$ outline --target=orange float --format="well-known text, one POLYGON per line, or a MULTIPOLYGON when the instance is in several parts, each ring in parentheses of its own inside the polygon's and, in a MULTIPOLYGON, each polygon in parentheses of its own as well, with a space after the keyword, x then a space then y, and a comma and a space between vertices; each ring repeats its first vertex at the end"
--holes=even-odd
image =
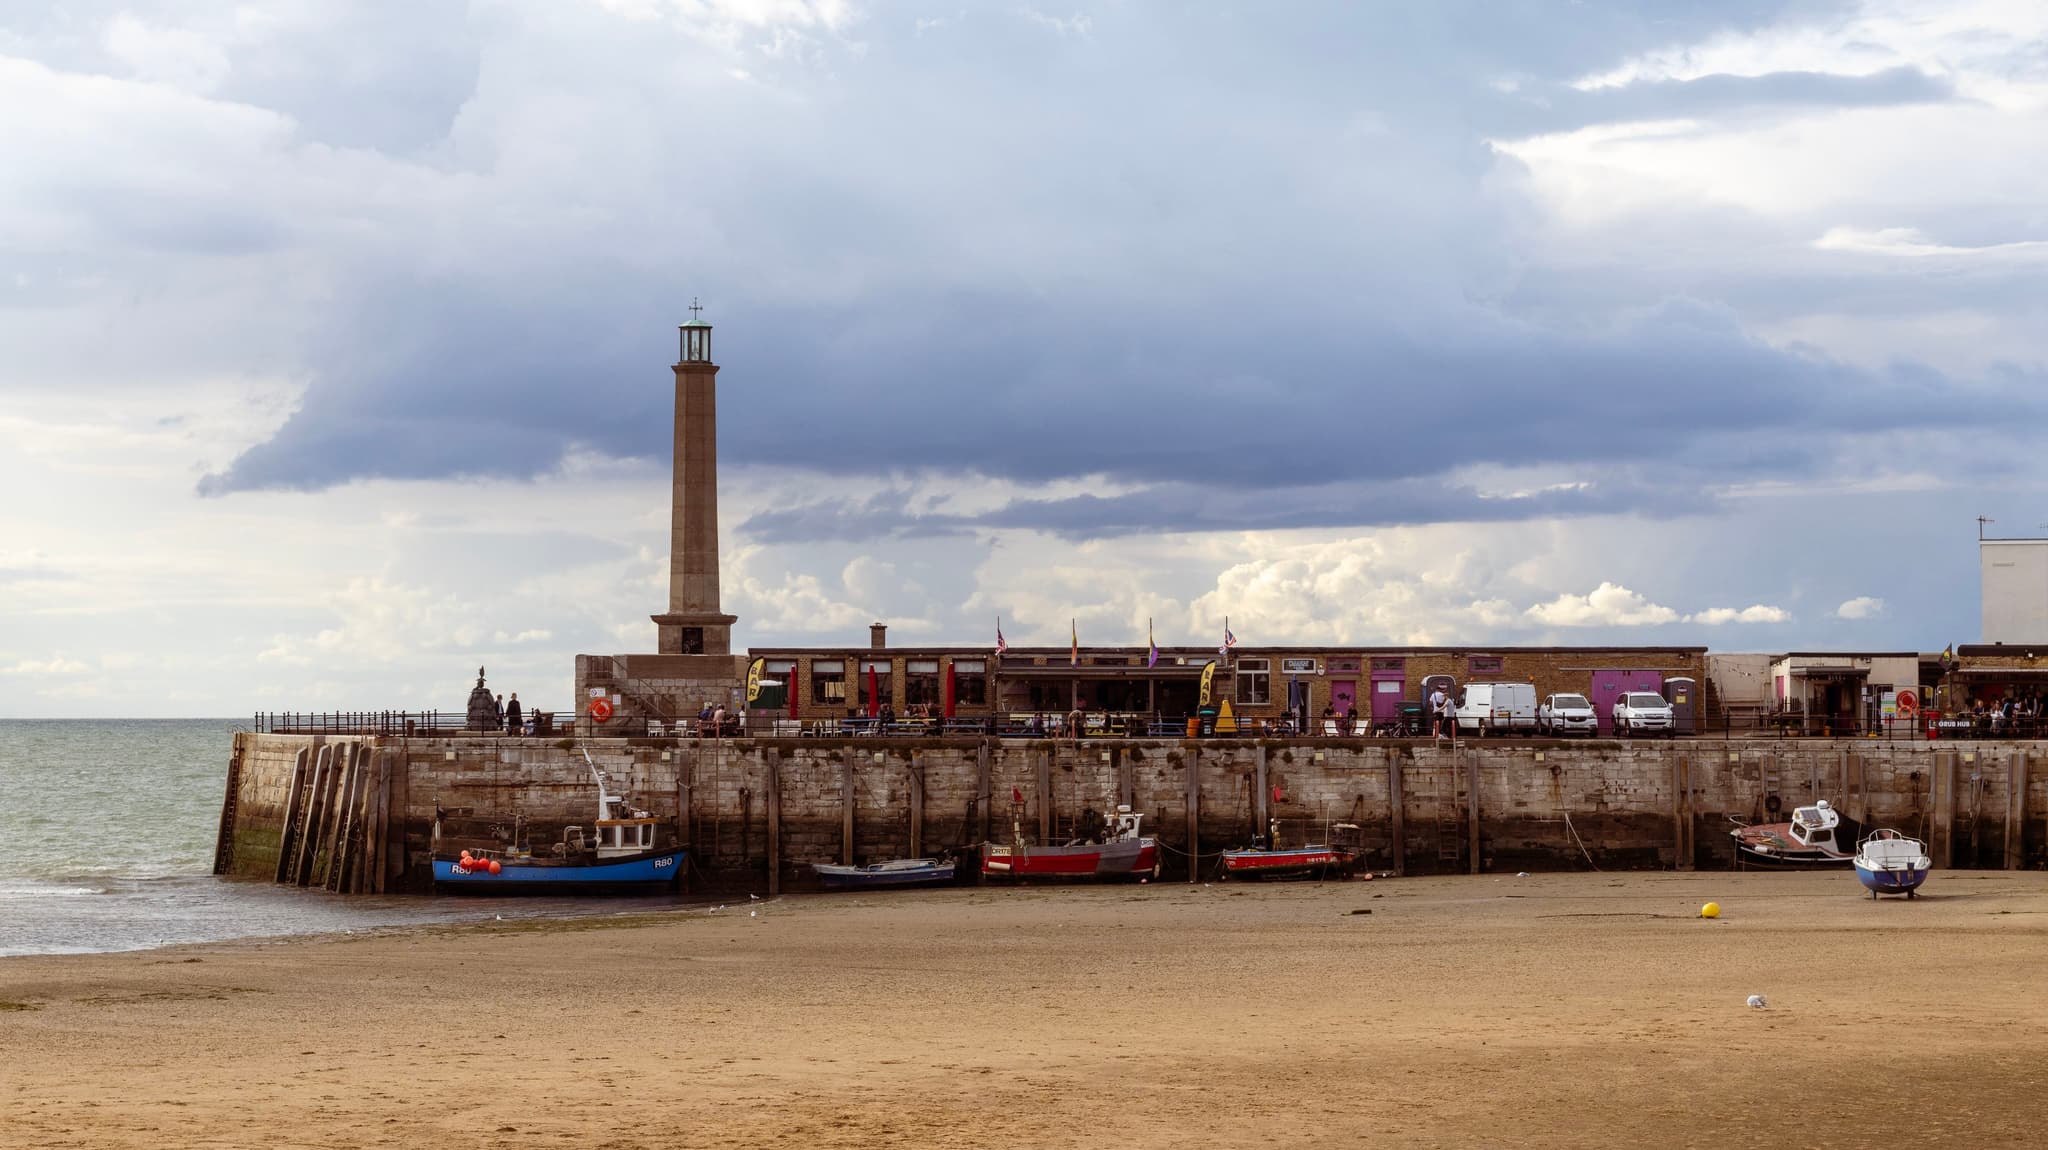
POLYGON ((588 712, 593 720, 600 723, 608 721, 614 712, 609 700, 602 698, 592 699, 589 705, 588 712))

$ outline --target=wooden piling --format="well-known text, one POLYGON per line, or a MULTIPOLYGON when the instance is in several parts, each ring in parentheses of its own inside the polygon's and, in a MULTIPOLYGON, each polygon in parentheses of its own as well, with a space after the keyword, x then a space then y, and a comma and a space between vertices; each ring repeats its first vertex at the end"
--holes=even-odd
POLYGON ((909 858, 923 858, 923 829, 925 810, 925 781, 922 763, 913 761, 908 768, 909 784, 908 836, 909 840, 909 858))
POLYGON ((342 880, 347 871, 356 819, 356 801, 359 795, 362 754, 360 743, 351 743, 338 755, 346 762, 341 772, 340 797, 332 823, 334 832, 321 885, 329 891, 338 892, 343 889, 342 880))
POLYGON ((1269 805, 1268 766, 1268 748, 1262 740, 1256 750, 1254 811, 1255 815, 1254 837, 1257 841, 1266 841, 1269 848, 1275 845, 1269 840, 1271 811, 1269 805))
POLYGON ((238 816, 242 769, 245 751, 245 740, 243 732, 237 732, 233 737, 223 800, 218 823, 215 855, 212 873, 218 875, 227 874, 234 866, 236 827, 238 816))
POLYGON ((1477 875, 1482 871, 1481 840, 1480 760, 1477 748, 1465 751, 1467 759, 1468 819, 1468 836, 1469 874, 1477 875))
POLYGON ((2006 806, 2003 867, 2007 869, 2021 869, 2024 864, 2024 827, 2029 768, 2029 754, 2024 750, 2014 750, 2008 758, 2008 790, 2006 806))
POLYGON ((1694 828, 1691 799, 1690 762, 1684 754, 1673 756, 1672 769, 1675 868, 1681 872, 1695 869, 1694 828))
POLYGON ((374 840, 367 893, 382 894, 387 892, 390 855, 390 804, 394 754, 389 750, 381 747, 377 752, 380 762, 376 774, 375 813, 370 825, 374 840))
POLYGON ((768 890, 771 897, 779 895, 782 865, 781 836, 781 809, 779 757, 766 755, 765 769, 767 794, 766 799, 768 890))
POLYGON ((1051 807, 1051 767, 1052 749, 1046 748, 1037 758, 1037 775, 1038 841, 1041 845, 1050 844, 1053 825, 1051 807))
POLYGON ((986 843, 991 841, 992 827, 991 793, 992 787, 990 760, 990 741, 984 737, 977 745, 976 809, 980 823, 979 842, 986 843))
POLYGON ((333 746, 324 744, 317 747, 313 775, 313 781, 308 798, 307 816, 301 833, 291 878, 292 884, 303 887, 309 885, 316 860, 327 810, 327 797, 333 772, 333 746))
POLYGON ((1933 756, 1933 764, 1929 781, 1932 815, 1930 854, 1935 866, 1945 869, 1954 866, 1953 831, 1956 751, 1937 751, 1933 756))
POLYGON ((287 881, 288 876, 295 874, 295 848, 302 835, 300 826, 306 811, 306 801, 302 794, 308 785, 307 775, 310 757, 309 748, 300 748, 295 755, 287 795, 277 861, 274 870, 273 881, 279 883, 287 881))
POLYGON ((1386 763, 1389 801, 1391 869, 1396 878, 1405 876, 1406 833, 1404 774, 1402 762, 1393 750, 1384 751, 1386 763))
POLYGON ((1200 791, 1200 753, 1198 748, 1190 747, 1184 759, 1186 773, 1185 816, 1187 832, 1188 881, 1191 885, 1199 879, 1200 839, 1199 827, 1201 814, 1200 791))
POLYGON ((1110 752, 1117 789, 1117 804, 1130 806, 1136 810, 1134 768, 1123 747, 1113 747, 1110 752))
POLYGON ((855 803, 855 769, 852 755, 850 754, 842 761, 842 841, 841 864, 850 866, 854 864, 855 803))
POLYGON ((672 752, 675 760, 677 804, 677 845, 686 849, 693 846, 694 759, 689 752, 679 747, 672 752))

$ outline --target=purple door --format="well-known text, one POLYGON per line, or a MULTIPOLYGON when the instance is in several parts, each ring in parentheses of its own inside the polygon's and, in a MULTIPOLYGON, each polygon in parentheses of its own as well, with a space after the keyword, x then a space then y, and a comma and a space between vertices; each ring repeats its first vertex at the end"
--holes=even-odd
POLYGON ((1598 670, 1593 673, 1589 697, 1595 710, 1600 732, 1611 733, 1613 729, 1612 712, 1614 704, 1620 695, 1632 691, 1661 694, 1663 683, 1662 672, 1642 670, 1598 670))
POLYGON ((1378 724, 1397 721, 1400 715, 1400 704, 1405 697, 1405 661, 1400 659, 1372 659, 1370 669, 1370 713, 1373 724, 1378 724))
POLYGON ((1331 686, 1331 708, 1341 717, 1346 711, 1355 708, 1355 680, 1333 680, 1331 686))

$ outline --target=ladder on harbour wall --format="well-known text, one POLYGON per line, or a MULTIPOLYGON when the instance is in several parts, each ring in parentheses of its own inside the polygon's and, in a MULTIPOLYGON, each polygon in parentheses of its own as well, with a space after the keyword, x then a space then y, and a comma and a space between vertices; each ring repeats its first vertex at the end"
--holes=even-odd
POLYGON ((237 821, 244 749, 244 741, 238 734, 235 738, 228 767, 225 793, 217 834, 216 849, 212 874, 223 875, 231 872, 234 862, 234 834, 237 821))
POLYGON ((1454 758, 1452 764, 1444 769, 1437 790, 1436 822, 1437 856, 1439 862, 1455 864, 1461 859, 1462 822, 1459 798, 1459 775, 1454 758))

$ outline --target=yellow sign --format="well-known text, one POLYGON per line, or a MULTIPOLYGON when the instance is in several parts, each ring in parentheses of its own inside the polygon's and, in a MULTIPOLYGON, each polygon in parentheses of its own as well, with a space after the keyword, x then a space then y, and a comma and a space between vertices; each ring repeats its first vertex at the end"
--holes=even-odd
POLYGON ((746 693, 746 700, 750 705, 757 700, 761 689, 761 682, 765 667, 765 659, 757 658, 750 664, 747 676, 746 693))
POLYGON ((1223 699, 1220 705, 1215 725, 1216 732, 1220 734, 1227 733, 1235 733, 1238 728, 1229 699, 1223 699))
POLYGON ((1211 704, 1212 686, 1215 666, 1213 662, 1204 666, 1200 681, 1200 706, 1207 706, 1211 704))

